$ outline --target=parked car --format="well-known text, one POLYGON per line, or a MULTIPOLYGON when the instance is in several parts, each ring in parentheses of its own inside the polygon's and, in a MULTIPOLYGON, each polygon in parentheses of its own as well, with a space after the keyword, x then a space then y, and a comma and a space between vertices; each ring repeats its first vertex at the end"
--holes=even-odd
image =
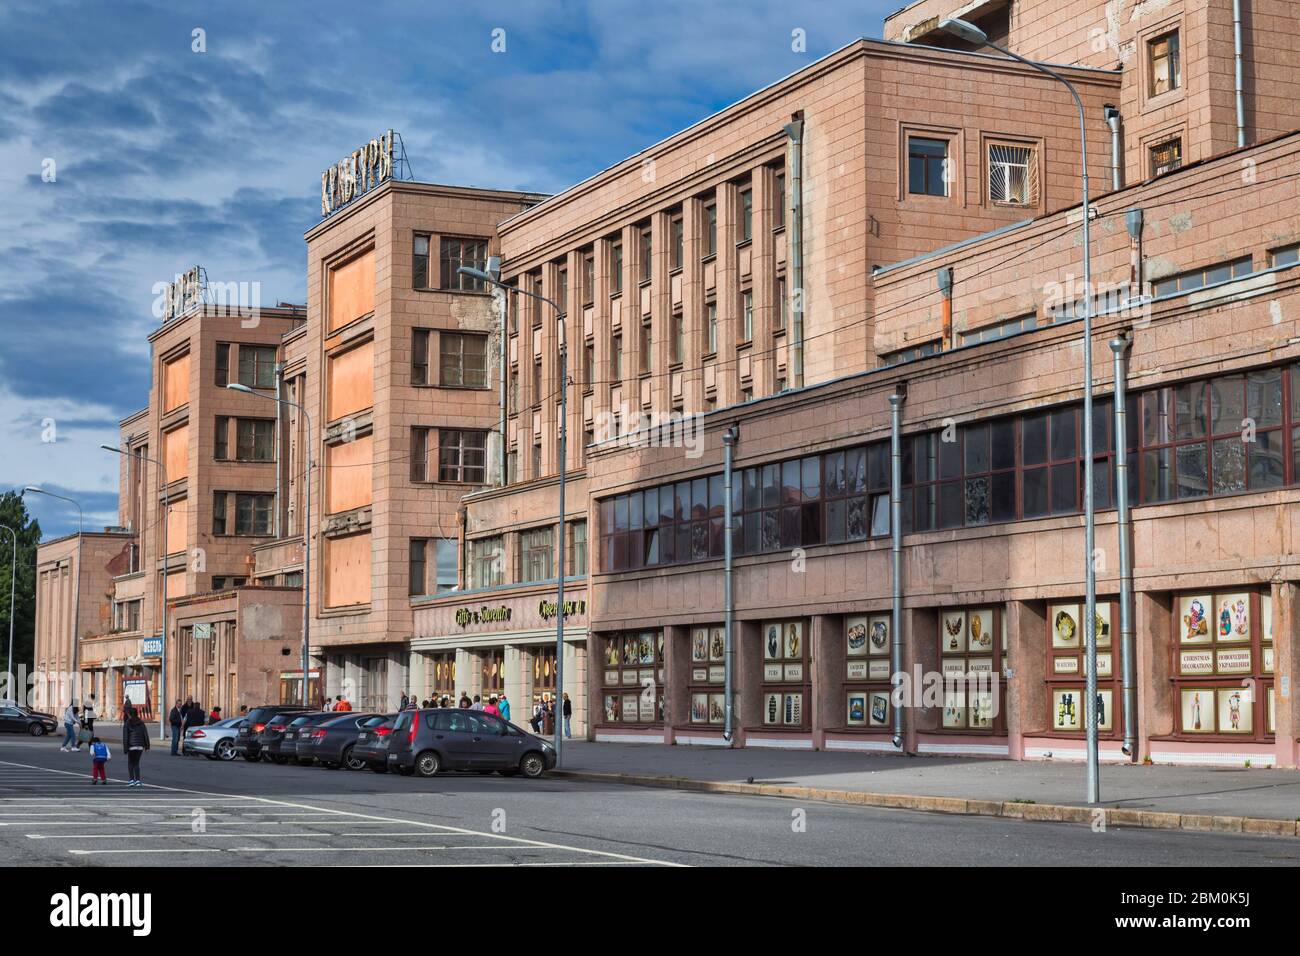
POLYGON ((246 723, 241 726, 235 740, 235 750, 249 762, 257 762, 263 757, 260 738, 268 723, 283 714, 295 715, 309 711, 311 708, 290 704, 263 705, 253 709, 245 716, 246 723))
POLYGON ((237 755, 235 741, 242 724, 247 721, 247 717, 233 717, 224 719, 213 724, 189 728, 186 732, 182 745, 182 752, 186 755, 202 755, 215 760, 233 760, 237 755))
POLYGON ((291 738, 287 750, 285 746, 286 738, 292 728, 296 738, 296 728, 309 717, 323 712, 311 710, 282 713, 271 718, 259 736, 262 754, 274 763, 282 765, 288 763, 295 755, 291 738))
POLYGON ((402 712, 393 726, 386 760, 388 768, 429 778, 442 770, 500 771, 504 776, 519 773, 531 778, 539 777, 555 765, 556 754, 552 744, 493 715, 473 710, 440 708, 402 712))
POLYGON ((354 749, 360 735, 393 719, 395 715, 345 713, 341 715, 336 713, 333 718, 314 727, 299 736, 297 753, 300 761, 305 759, 313 760, 325 767, 335 769, 341 766, 356 770, 362 769, 367 765, 365 760, 354 756, 354 749))
POLYGON ((393 715, 386 718, 383 722, 370 727, 365 727, 360 730, 352 750, 352 763, 357 763, 377 773, 387 773, 387 756, 388 746, 397 716, 393 715))
POLYGON ((321 712, 302 715, 295 719, 286 730, 280 744, 280 755, 301 764, 310 765, 314 762, 313 750, 314 744, 313 732, 322 725, 341 717, 338 712, 321 712))
POLYGON ((0 706, 0 732, 23 733, 36 737, 55 732, 58 728, 58 721, 53 715, 32 710, 23 706, 15 704, 0 706))

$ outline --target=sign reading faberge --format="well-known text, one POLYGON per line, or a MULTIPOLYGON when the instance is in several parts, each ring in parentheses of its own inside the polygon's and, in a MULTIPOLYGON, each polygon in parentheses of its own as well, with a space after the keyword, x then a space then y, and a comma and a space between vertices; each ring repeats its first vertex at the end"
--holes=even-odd
POLYGON ((395 132, 390 129, 323 172, 321 178, 321 215, 324 217, 392 177, 395 132))

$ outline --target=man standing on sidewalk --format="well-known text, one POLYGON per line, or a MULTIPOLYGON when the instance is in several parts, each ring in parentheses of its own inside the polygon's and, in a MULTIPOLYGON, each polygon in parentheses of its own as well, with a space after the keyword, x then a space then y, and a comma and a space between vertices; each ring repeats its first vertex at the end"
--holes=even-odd
MULTIPOLYGON (((169 714, 168 721, 171 732, 171 755, 178 755, 184 717, 181 700, 177 699, 169 714)), ((124 715, 124 722, 128 715, 124 715)))

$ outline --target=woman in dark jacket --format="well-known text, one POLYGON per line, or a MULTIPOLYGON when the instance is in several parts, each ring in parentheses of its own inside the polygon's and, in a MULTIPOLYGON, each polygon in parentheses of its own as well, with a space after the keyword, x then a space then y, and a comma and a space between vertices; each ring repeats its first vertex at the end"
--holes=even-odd
POLYGON ((140 761, 143 753, 151 747, 148 727, 133 708, 128 715, 123 727, 123 749, 128 757, 128 786, 141 786, 140 773, 140 761))

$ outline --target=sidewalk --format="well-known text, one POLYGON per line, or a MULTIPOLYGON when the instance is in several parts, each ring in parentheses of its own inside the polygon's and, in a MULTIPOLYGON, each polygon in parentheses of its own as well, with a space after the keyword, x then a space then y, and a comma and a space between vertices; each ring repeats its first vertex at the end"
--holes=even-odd
MULTIPOLYGON (((903 756, 644 744, 595 743, 564 741, 564 773, 586 779, 726 792, 763 793, 880 806, 1090 823, 1093 811, 1085 801, 1086 771, 1083 763, 903 756)), ((1300 771, 1103 764, 1100 769, 1100 791, 1108 822, 1129 826, 1296 835, 1300 810, 1300 771)))

